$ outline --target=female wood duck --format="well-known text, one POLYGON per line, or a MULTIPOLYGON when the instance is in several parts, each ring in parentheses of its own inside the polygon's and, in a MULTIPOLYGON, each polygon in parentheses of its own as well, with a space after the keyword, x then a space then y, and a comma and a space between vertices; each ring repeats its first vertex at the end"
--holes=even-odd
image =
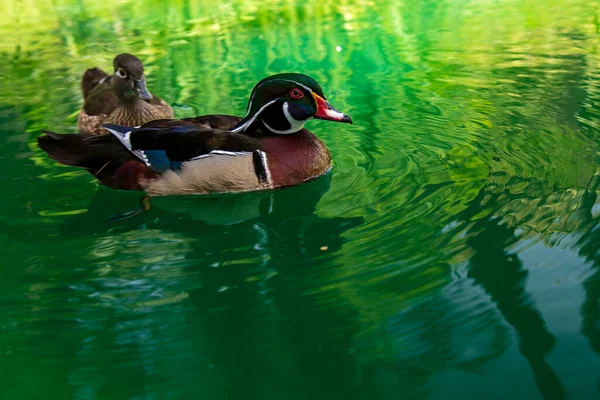
POLYGON ((156 120, 134 129, 114 124, 103 125, 113 135, 93 136, 82 134, 59 134, 48 132, 38 139, 39 146, 53 159, 63 164, 85 168, 103 184, 111 188, 131 190, 144 190, 150 195, 202 194, 261 190, 296 185, 316 178, 326 173, 331 167, 330 153, 326 147, 314 134, 303 128, 305 122, 313 118, 349 123, 353 120, 347 115, 336 110, 327 102, 320 86, 314 79, 302 74, 286 73, 265 78, 256 85, 251 94, 245 118, 223 115, 211 115, 179 120, 156 120))
POLYGON ((78 127, 82 133, 99 135, 109 133, 100 125, 108 123, 130 126, 138 126, 156 119, 173 118, 173 112, 169 105, 161 99, 151 94, 147 89, 143 66, 140 60, 131 54, 123 53, 114 58, 114 74, 110 75, 97 68, 88 69, 83 75, 81 85, 84 100, 84 104, 78 118, 78 127))

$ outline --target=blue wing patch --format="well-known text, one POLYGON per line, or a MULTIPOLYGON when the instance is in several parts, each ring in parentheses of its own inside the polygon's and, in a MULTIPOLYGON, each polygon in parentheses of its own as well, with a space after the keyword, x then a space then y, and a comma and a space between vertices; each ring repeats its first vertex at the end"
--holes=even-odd
POLYGON ((171 163, 171 169, 177 172, 179 172, 181 170, 183 162, 173 161, 171 163))
POLYGON ((135 150, 134 152, 139 158, 143 160, 146 165, 155 172, 160 174, 170 170, 172 170, 176 172, 180 171, 183 163, 178 161, 171 161, 164 150, 135 150))
POLYGON ((161 150, 145 150, 142 152, 146 155, 147 164, 152 170, 158 173, 162 173, 171 169, 171 162, 167 156, 165 151, 161 150))

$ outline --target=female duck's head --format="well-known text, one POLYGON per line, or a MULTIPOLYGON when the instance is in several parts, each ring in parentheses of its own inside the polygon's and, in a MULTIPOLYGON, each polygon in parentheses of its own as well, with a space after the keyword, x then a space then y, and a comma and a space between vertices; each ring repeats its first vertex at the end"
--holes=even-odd
POLYGON ((130 54, 122 53, 115 57, 113 62, 114 66, 113 86, 115 91, 120 98, 127 99, 133 99, 140 98, 147 101, 152 100, 152 96, 147 89, 143 65, 141 61, 136 57, 130 54))
POLYGON ((352 119, 347 115, 338 111, 328 103, 319 84, 313 79, 303 74, 291 73, 272 75, 260 81, 254 88, 251 94, 246 115, 243 120, 232 129, 233 132, 244 132, 256 128, 276 134, 290 134, 300 131, 303 127, 305 122, 313 118, 328 120, 347 123, 352 123, 352 119))

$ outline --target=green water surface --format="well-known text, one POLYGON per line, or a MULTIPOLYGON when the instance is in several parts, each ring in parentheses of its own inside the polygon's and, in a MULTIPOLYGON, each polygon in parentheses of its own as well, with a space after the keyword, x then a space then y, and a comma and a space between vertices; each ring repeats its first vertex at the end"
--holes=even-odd
POLYGON ((62 0, 56 1, 0 0, 0 35, 0 399, 593 399, 600 395, 600 2, 588 0, 546 0, 254 1, 62 0), (178 118, 219 112, 243 116, 250 91, 257 81, 273 73, 298 71, 317 78, 333 105, 352 116, 354 126, 312 120, 307 126, 329 146, 334 160, 333 173, 309 184, 274 192, 212 197, 177 197, 154 199, 151 212, 113 225, 108 218, 136 207, 141 193, 103 189, 84 171, 55 164, 35 145, 41 129, 75 133, 80 100, 79 78, 92 65, 110 70, 113 56, 127 50, 145 61, 149 89, 171 103, 178 118))

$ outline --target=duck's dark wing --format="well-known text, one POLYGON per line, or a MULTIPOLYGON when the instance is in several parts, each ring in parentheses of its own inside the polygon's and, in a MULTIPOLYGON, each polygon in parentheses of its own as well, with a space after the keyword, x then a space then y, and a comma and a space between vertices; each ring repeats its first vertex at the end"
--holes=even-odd
MULTIPOLYGON (((119 125, 105 124, 104 127, 120 140, 123 145, 155 172, 160 173, 169 170, 180 170, 182 163, 203 157, 208 157, 215 154, 236 156, 260 151, 260 146, 258 141, 251 137, 245 135, 214 129, 209 129, 193 124, 164 127, 150 127, 150 123, 139 128, 133 129, 119 125)), ((155 124, 174 124, 174 121, 161 120, 155 124)))
POLYGON ((209 115, 190 118, 183 119, 187 122, 191 122, 196 125, 206 127, 210 129, 215 129, 222 130, 226 131, 232 128, 242 120, 242 118, 236 116, 213 114, 215 115, 209 115))
POLYGON ((213 115, 208 115, 174 120, 176 119, 162 119, 149 122, 141 126, 140 129, 147 128, 171 128, 183 126, 194 126, 200 129, 207 130, 212 129, 226 131, 232 128, 243 119, 236 116, 215 114, 213 115))
POLYGON ((105 81, 109 76, 106 72, 98 68, 92 68, 86 70, 82 77, 81 84, 82 93, 85 100, 91 91, 101 82, 105 81))

